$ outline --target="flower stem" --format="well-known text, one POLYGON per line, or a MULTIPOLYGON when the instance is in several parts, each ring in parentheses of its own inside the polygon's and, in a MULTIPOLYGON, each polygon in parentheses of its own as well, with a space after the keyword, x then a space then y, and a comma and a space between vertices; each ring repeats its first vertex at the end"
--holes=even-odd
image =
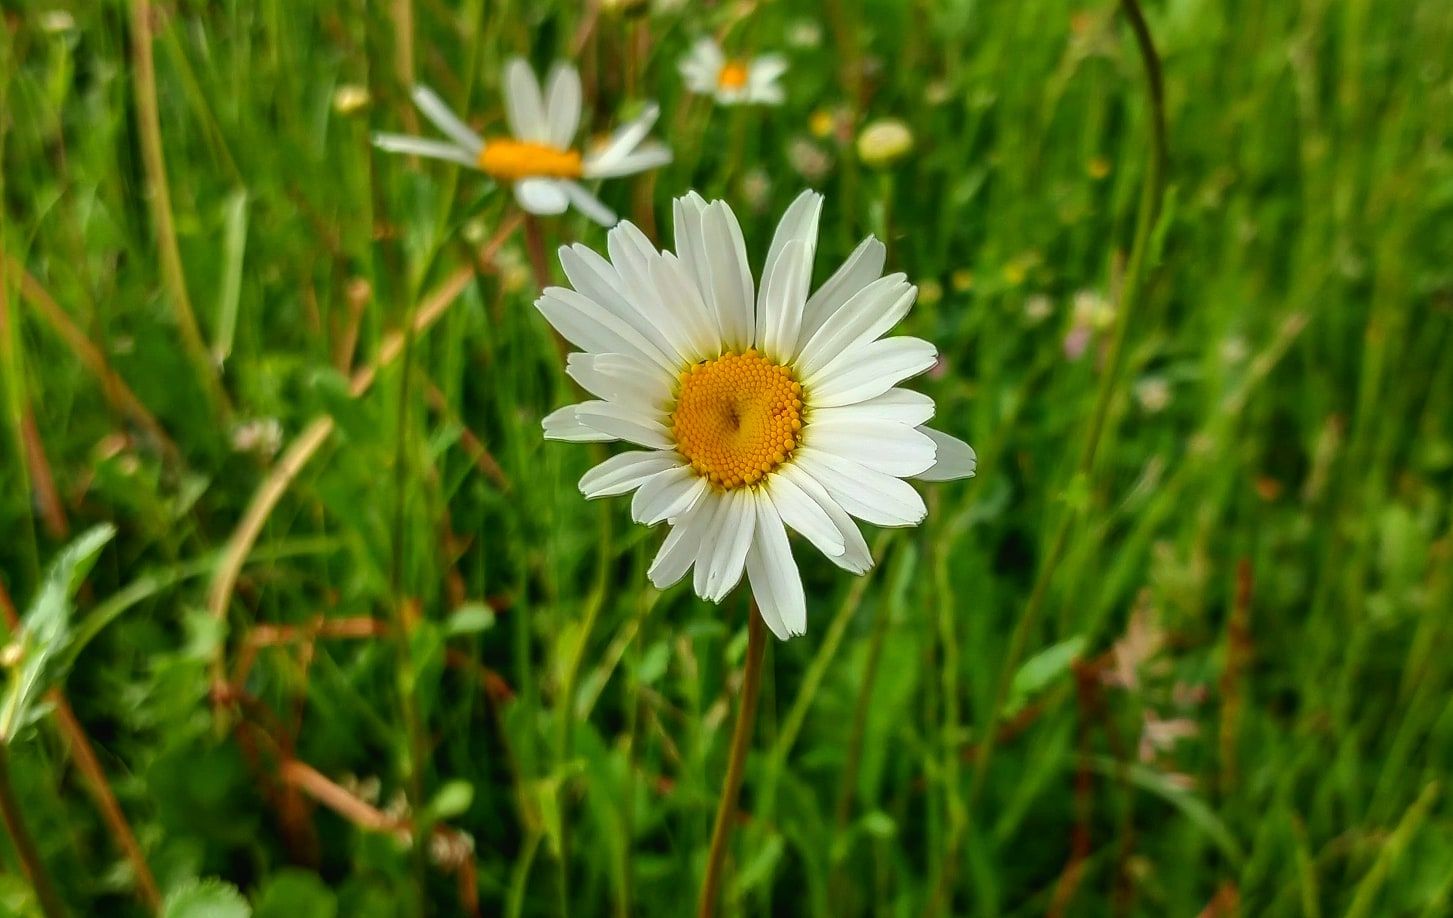
POLYGON ((765 625, 753 599, 749 612, 747 653, 739 707, 731 743, 728 765, 714 822, 706 872, 698 903, 698 918, 710 918, 715 914, 729 839, 736 816, 738 798, 742 782, 746 757, 751 738, 766 642, 765 625))
POLYGON ((42 912, 48 918, 59 918, 66 914, 23 819, 10 780, 8 749, 4 743, 0 743, 0 815, 20 861, 24 874, 34 890, 42 912))
POLYGON ((524 235, 529 259, 537 286, 542 291, 552 283, 547 252, 542 227, 538 217, 531 213, 524 211, 524 235))

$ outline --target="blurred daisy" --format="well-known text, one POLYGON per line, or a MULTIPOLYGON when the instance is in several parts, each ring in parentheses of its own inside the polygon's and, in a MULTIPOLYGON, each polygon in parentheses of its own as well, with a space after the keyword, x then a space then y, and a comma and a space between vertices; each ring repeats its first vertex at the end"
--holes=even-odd
POLYGON ((561 266, 574 289, 547 288, 536 304, 547 320, 582 352, 569 355, 566 372, 596 398, 559 409, 543 420, 546 438, 570 441, 625 441, 642 448, 612 457, 585 474, 579 486, 588 499, 632 493, 632 517, 646 526, 666 522, 671 527, 647 574, 663 590, 694 568, 693 585, 698 596, 718 603, 746 576, 766 624, 781 639, 806 630, 805 593, 786 537, 789 526, 848 572, 863 573, 874 564, 854 518, 884 527, 914 526, 926 518, 926 505, 905 479, 946 480, 973 476, 977 458, 967 443, 924 426, 935 413, 932 398, 897 386, 936 365, 935 346, 915 337, 882 337, 908 313, 917 292, 901 273, 883 277, 884 244, 868 237, 817 291, 809 294, 822 197, 810 190, 797 197, 777 227, 757 288, 738 221, 725 202, 708 203, 694 192, 674 202, 677 252, 659 251, 632 223, 623 222, 608 234, 609 260, 581 244, 560 249, 561 266))
POLYGON ((784 101, 784 92, 778 82, 788 67, 785 58, 777 54, 764 55, 751 59, 727 59, 719 43, 708 37, 701 37, 680 64, 680 71, 689 90, 697 94, 712 95, 722 105, 747 104, 779 105, 784 101))
POLYGON ((548 215, 563 213, 570 205, 603 225, 614 225, 618 217, 578 180, 620 177, 669 164, 672 153, 664 144, 646 138, 660 111, 651 103, 638 117, 616 131, 604 144, 585 153, 571 147, 582 118, 582 90, 577 69, 559 62, 551 70, 544 92, 526 61, 516 57, 505 64, 504 75, 506 117, 513 137, 483 140, 424 85, 413 87, 412 98, 421 111, 450 140, 444 141, 391 134, 375 134, 372 141, 383 150, 439 159, 478 169, 500 182, 512 184, 518 205, 530 213, 548 215))

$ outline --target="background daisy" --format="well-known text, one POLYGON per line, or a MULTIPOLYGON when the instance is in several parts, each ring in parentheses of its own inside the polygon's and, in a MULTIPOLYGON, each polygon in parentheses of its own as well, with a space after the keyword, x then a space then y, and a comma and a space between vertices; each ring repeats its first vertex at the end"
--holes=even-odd
POLYGON ((618 216, 583 185, 580 180, 615 178, 656 168, 672 161, 670 148, 646 137, 658 116, 659 108, 652 102, 635 119, 615 131, 604 144, 583 153, 571 146, 583 119, 580 75, 574 66, 561 62, 553 66, 543 89, 528 64, 519 57, 506 63, 503 74, 506 114, 512 137, 483 140, 428 87, 415 86, 411 95, 419 109, 449 140, 437 140, 387 133, 374 134, 373 142, 383 150, 440 159, 481 170, 501 182, 512 184, 517 203, 527 212, 543 215, 560 214, 572 205, 600 224, 614 225, 618 216))
POLYGON ((726 105, 743 104, 780 105, 785 97, 779 80, 787 69, 786 58, 776 53, 750 58, 728 58, 719 44, 711 37, 702 37, 696 41, 680 64, 680 72, 689 90, 695 93, 713 96, 718 103, 726 105))
POLYGON ((628 221, 608 234, 609 261, 582 245, 560 249, 561 264, 574 289, 547 288, 536 303, 545 318, 582 352, 570 355, 566 371, 596 398, 560 409, 543 421, 547 438, 628 442, 644 449, 616 455, 585 474, 579 486, 588 499, 634 493, 630 510, 637 523, 671 525, 648 574, 663 589, 694 568, 693 589, 702 598, 719 603, 746 574, 765 622, 780 639, 806 632, 804 590, 785 533, 793 528, 842 568, 862 574, 873 562, 854 518, 882 526, 914 526, 927 514, 922 497, 902 479, 946 480, 974 475, 975 454, 965 442, 925 426, 935 410, 930 398, 897 385, 931 368, 938 357, 933 344, 913 337, 883 337, 908 313, 917 291, 901 273, 882 277, 885 247, 870 236, 816 292, 808 295, 823 196, 807 190, 789 208, 778 226, 757 286, 748 264, 743 236, 731 208, 691 193, 675 202, 676 252, 659 251, 628 221))

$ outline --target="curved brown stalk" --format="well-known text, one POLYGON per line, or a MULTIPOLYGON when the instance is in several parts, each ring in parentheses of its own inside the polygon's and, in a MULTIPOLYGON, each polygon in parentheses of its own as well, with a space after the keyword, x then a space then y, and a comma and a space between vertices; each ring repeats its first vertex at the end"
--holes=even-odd
POLYGON ((737 717, 733 732, 726 775, 724 779, 713 828, 706 871, 698 903, 698 918, 711 918, 715 913, 720 892, 728 843, 737 812, 737 803, 743 778, 747 753, 750 747, 766 643, 766 628, 754 599, 749 612, 747 653, 737 717))

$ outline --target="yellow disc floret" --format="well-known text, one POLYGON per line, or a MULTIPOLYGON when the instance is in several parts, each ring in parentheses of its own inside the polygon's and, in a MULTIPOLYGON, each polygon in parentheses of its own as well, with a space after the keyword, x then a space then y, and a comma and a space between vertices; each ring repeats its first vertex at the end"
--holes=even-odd
POLYGON ((740 89, 746 86, 749 76, 749 68, 744 62, 732 60, 725 63, 718 74, 718 88, 730 90, 740 89))
POLYGON ((572 179, 582 176, 582 155, 576 150, 563 150, 544 144, 504 139, 487 141, 478 158, 478 165, 482 171, 501 181, 516 181, 528 178, 549 178, 572 179))
POLYGON ((787 367, 775 364, 751 348, 742 353, 731 353, 693 365, 680 375, 680 391, 671 421, 677 450, 688 460, 694 470, 715 485, 727 490, 755 484, 787 460, 800 441, 802 425, 802 388, 787 367))

